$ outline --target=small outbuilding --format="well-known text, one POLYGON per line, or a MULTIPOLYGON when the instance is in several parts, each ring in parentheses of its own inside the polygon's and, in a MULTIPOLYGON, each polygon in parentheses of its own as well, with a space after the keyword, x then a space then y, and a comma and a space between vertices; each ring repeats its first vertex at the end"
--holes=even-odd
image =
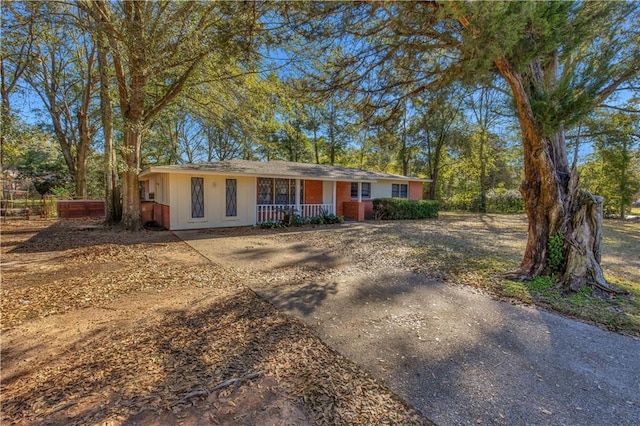
POLYGON ((344 216, 345 219, 359 221, 371 216, 373 211, 372 199, 395 197, 411 199, 423 199, 423 184, 429 180, 335 166, 279 161, 264 162, 243 160, 230 160, 218 162, 151 167, 140 174, 140 184, 143 221, 156 221, 171 230, 192 229, 256 225, 262 222, 282 220, 284 215, 293 212, 303 217, 313 217, 328 213, 344 216))

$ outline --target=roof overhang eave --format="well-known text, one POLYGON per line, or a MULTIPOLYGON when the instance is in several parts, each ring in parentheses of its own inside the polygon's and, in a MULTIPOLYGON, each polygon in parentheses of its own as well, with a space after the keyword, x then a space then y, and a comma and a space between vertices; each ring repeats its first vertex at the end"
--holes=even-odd
POLYGON ((325 181, 372 182, 377 182, 381 180, 412 181, 427 183, 431 183, 433 179, 424 179, 412 177, 396 176, 322 176, 302 174, 291 174, 237 171, 239 172, 228 171, 206 170, 194 168, 186 169, 180 169, 161 166, 156 167, 151 167, 141 172, 139 176, 141 178, 154 174, 160 173, 181 174, 195 174, 217 176, 233 176, 262 177, 292 179, 319 180, 325 181))

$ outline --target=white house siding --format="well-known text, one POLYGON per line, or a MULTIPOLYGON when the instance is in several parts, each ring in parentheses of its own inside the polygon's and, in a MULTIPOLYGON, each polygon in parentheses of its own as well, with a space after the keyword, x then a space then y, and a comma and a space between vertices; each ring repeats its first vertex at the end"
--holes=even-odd
POLYGON ((333 198, 334 196, 333 191, 334 185, 335 183, 331 181, 323 181, 323 204, 333 204, 334 202, 333 198))
POLYGON ((154 194, 153 201, 160 204, 169 205, 169 183, 166 174, 158 174, 156 175, 151 175, 149 178, 149 187, 148 192, 154 194))
POLYGON ((173 174, 166 180, 171 180, 170 191, 170 212, 171 230, 240 226, 246 226, 255 224, 255 213, 256 181, 255 177, 197 175, 181 174, 173 174), (191 177, 199 177, 204 179, 204 218, 191 218, 191 177), (231 217, 226 217, 226 178, 237 180, 237 216, 231 217))

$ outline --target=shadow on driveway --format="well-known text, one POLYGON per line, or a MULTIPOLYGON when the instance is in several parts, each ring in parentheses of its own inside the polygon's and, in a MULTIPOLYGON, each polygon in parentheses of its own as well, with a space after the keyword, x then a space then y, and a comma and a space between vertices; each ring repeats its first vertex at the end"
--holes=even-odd
MULTIPOLYGON (((383 269, 373 266, 368 270, 344 270, 344 274, 325 279, 312 279, 276 288, 266 283, 252 286, 255 291, 280 309, 305 321, 330 346, 384 381, 398 394, 438 424, 558 424, 601 424, 636 425, 640 415, 640 340, 616 334, 531 307, 517 306, 497 301, 468 287, 444 284, 421 275, 390 267, 383 269)), ((303 238, 283 244, 268 238, 193 240, 178 235, 214 262, 234 264, 239 259, 255 271, 276 271, 294 265, 342 268, 348 262, 305 242, 303 238)), ((356 230, 343 230, 342 244, 362 243, 356 230)), ((472 244, 461 235, 460 241, 468 251, 472 244)))
POLYGON ((393 390, 438 424, 606 424, 633 425, 640 417, 640 341, 532 308, 502 303, 465 287, 448 285, 428 280, 416 274, 396 270, 382 276, 352 276, 333 284, 307 284, 300 286, 255 289, 264 297, 286 312, 306 321, 326 343, 386 382, 393 390))

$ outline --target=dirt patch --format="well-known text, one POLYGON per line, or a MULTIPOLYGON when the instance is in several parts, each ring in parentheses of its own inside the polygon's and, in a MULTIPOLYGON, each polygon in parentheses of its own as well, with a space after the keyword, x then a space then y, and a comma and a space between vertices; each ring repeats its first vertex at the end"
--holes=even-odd
POLYGON ((285 315, 244 287, 252 272, 212 264, 168 232, 115 232, 90 221, 64 222, 37 221, 2 224, 2 423, 11 424, 424 424, 430 423, 349 360, 329 349, 302 323, 285 315))

